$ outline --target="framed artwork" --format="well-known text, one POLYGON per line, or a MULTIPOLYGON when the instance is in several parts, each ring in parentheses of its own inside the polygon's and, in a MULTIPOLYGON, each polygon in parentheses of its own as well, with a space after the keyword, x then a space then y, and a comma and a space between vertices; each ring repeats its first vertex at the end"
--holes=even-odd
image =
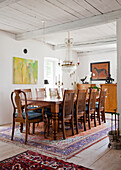
POLYGON ((26 59, 23 58, 13 57, 13 84, 37 84, 38 76, 38 61, 34 60, 26 59))
POLYGON ((108 61, 106 62, 100 62, 94 63, 90 63, 90 70, 92 73, 91 80, 96 81, 102 80, 106 80, 107 76, 108 77, 110 73, 110 62, 108 61))

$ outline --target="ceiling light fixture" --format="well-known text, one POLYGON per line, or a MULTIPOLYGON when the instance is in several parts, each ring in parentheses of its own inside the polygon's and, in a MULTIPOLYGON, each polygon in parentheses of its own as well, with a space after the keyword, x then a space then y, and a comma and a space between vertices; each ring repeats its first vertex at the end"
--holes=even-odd
POLYGON ((67 73, 71 74, 72 73, 76 70, 78 65, 80 64, 79 61, 78 61, 75 65, 71 59, 72 52, 73 38, 70 38, 70 32, 68 32, 68 38, 65 39, 65 43, 67 51, 66 57, 62 64, 58 63, 58 64, 62 66, 62 70, 67 73))

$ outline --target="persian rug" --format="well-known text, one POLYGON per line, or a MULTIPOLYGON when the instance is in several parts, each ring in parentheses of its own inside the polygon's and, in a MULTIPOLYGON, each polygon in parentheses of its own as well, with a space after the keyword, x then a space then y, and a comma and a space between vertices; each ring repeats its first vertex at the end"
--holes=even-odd
POLYGON ((44 138, 43 129, 43 123, 40 123, 39 126, 36 126, 34 135, 32 134, 28 135, 28 138, 27 145, 24 144, 25 136, 25 131, 22 133, 20 133, 19 126, 15 128, 14 138, 12 142, 11 139, 11 129, 12 129, 9 125, 9 127, 0 128, 0 140, 6 142, 14 143, 15 145, 23 147, 27 149, 28 150, 36 151, 42 154, 50 155, 55 157, 60 158, 66 159, 70 158, 78 153, 83 150, 89 147, 103 139, 107 137, 108 130, 109 132, 111 128, 110 122, 110 118, 106 121, 107 122, 100 125, 97 125, 97 127, 93 127, 93 122, 92 120, 92 125, 90 130, 84 131, 82 126, 80 123, 80 132, 79 134, 76 134, 76 131, 75 132, 76 135, 71 136, 71 131, 67 126, 66 131, 67 137, 64 141, 62 137, 62 132, 58 132, 58 138, 57 140, 53 140, 52 135, 53 137, 52 131, 47 139, 44 138))
POLYGON ((89 170, 89 169, 84 167, 80 165, 77 165, 72 163, 66 162, 62 160, 57 160, 59 159, 49 157, 44 155, 42 155, 38 153, 29 150, 24 152, 7 159, 4 160, 0 162, 0 169, 2 170, 2 169, 6 170, 17 169, 15 170, 25 169, 27 170, 34 169, 38 170, 43 169, 53 170, 57 169, 66 170, 89 170))

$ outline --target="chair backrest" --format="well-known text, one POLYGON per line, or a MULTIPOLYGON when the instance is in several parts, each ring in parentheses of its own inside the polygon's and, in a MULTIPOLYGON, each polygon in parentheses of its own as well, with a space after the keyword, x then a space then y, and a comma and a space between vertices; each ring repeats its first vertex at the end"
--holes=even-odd
POLYGON ((23 106, 22 107, 22 102, 23 101, 25 109, 26 120, 27 118, 28 120, 27 109, 27 102, 26 93, 22 91, 20 89, 18 90, 14 90, 11 94, 11 100, 13 105, 14 111, 13 113, 15 118, 15 113, 19 113, 17 115, 18 120, 23 120, 22 112, 23 106), (21 95, 22 97, 23 95, 22 100, 21 102, 21 95))
MULTIPOLYGON (((31 89, 22 89, 20 90, 26 94, 26 98, 29 99, 33 98, 32 97, 32 93, 31 89)), ((22 99, 24 97, 22 92, 20 96, 21 96, 22 99)))
POLYGON ((87 89, 91 87, 96 86, 96 84, 77 84, 77 93, 78 91, 78 90, 87 89))
POLYGON ((80 115, 85 112, 86 108, 86 102, 87 90, 86 89, 84 90, 78 90, 77 96, 76 107, 76 112, 79 116, 80 115))
POLYGON ((90 88, 89 99, 89 111, 95 111, 96 107, 96 101, 97 93, 97 89, 90 88))
POLYGON ((43 97, 41 98, 46 97, 46 89, 44 88, 35 88, 36 93, 36 97, 39 98, 40 98, 43 97))
POLYGON ((51 97, 59 96, 58 89, 59 88, 49 88, 50 96, 51 97))
POLYGON ((75 90, 66 90, 64 91, 63 106, 63 118, 70 117, 68 116, 73 116, 74 102, 74 100, 75 90))
POLYGON ((100 109, 104 109, 105 107, 105 101, 107 89, 105 87, 103 90, 102 88, 100 92, 99 103, 99 107, 100 109))
POLYGON ((63 98, 64 96, 64 88, 61 88, 62 96, 63 98))

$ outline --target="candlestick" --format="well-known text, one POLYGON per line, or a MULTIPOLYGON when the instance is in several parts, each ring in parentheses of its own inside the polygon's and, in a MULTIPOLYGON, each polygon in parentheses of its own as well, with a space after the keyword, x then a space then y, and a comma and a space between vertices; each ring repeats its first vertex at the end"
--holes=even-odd
POLYGON ((59 90, 58 91, 58 99, 62 98, 60 96, 60 87, 63 86, 63 82, 60 81, 60 73, 58 76, 58 81, 55 82, 55 85, 57 85, 59 90))

